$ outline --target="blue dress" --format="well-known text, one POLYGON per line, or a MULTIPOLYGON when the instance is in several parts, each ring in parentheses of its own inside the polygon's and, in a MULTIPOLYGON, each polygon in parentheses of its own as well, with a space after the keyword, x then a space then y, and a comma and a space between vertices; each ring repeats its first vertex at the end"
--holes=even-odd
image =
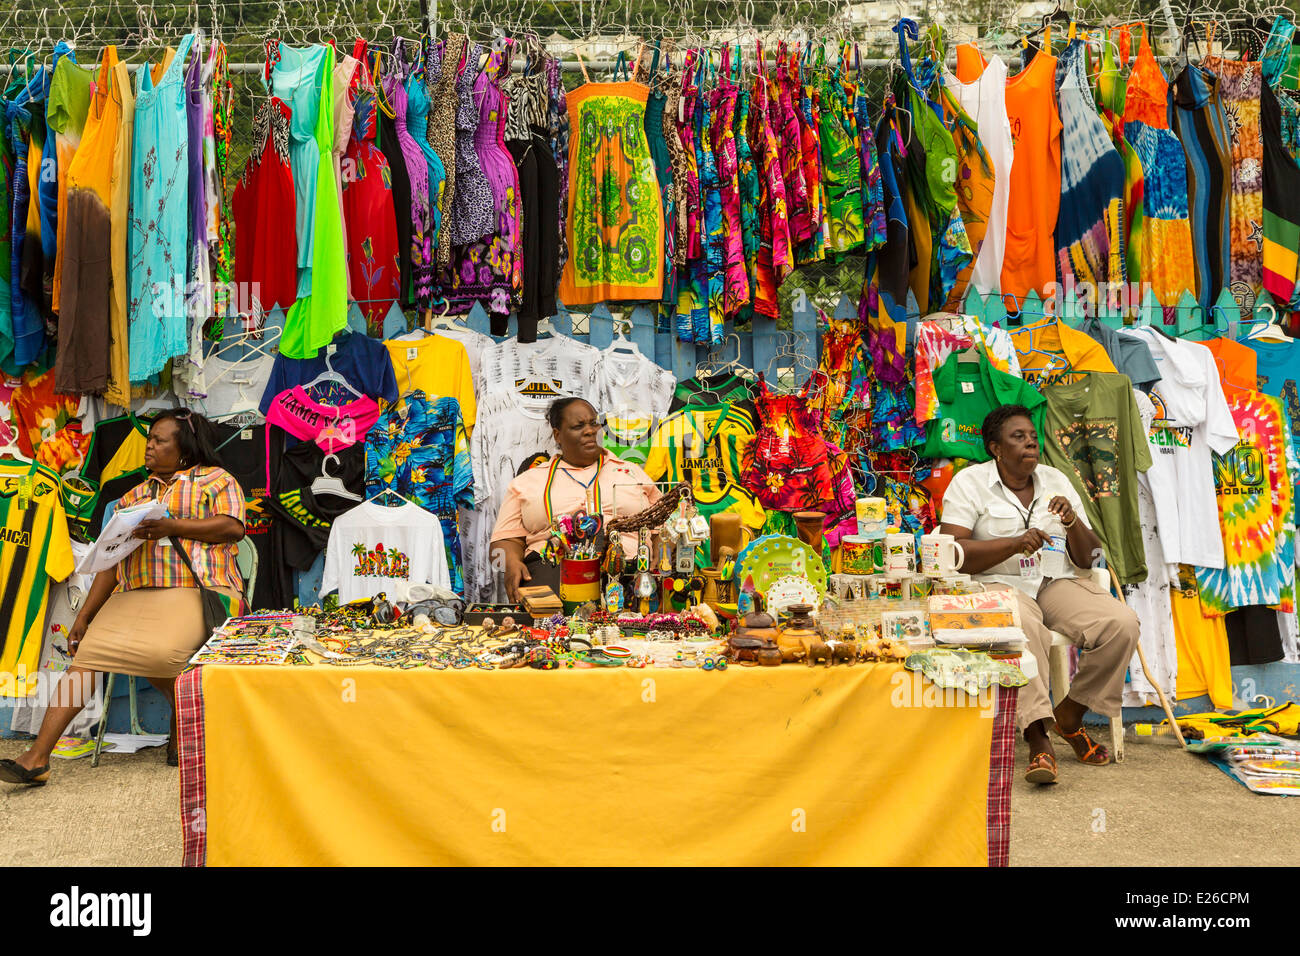
POLYGON ((185 99, 184 70, 195 36, 189 33, 181 40, 173 59, 155 86, 148 66, 137 70, 128 241, 129 286, 127 307, 129 328, 129 377, 132 382, 143 382, 158 374, 170 358, 187 352, 186 278, 188 258, 189 206, 188 126, 185 99))

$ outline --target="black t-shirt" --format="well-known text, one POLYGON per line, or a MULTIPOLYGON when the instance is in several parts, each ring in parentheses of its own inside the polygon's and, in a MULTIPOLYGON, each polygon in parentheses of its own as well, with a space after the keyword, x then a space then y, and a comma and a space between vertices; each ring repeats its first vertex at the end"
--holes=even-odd
POLYGON ((275 573, 271 537, 272 513, 266 502, 266 453, 264 424, 242 427, 213 422, 220 464, 239 482, 245 501, 245 531, 257 554, 258 568, 253 594, 249 596, 254 611, 279 608, 272 600, 275 573))

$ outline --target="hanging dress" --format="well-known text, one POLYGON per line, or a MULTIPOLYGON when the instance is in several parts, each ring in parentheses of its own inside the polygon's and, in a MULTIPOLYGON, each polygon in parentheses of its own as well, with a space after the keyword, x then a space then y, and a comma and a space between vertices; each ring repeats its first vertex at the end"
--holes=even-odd
MULTIPOLYGON (((52 79, 46 115, 46 126, 53 139, 53 145, 47 135, 45 149, 54 148, 57 165, 57 223, 51 294, 51 307, 54 313, 60 312, 63 262, 66 241, 70 233, 65 226, 67 210, 67 176, 82 138, 91 99, 90 89, 97 72, 76 63, 75 53, 71 52, 58 60, 52 79)), ((43 229, 42 235, 48 257, 48 239, 43 229)))
MULTIPOLYGON (((865 232, 863 252, 870 252, 882 246, 886 240, 886 219, 880 163, 876 147, 874 127, 870 119, 871 100, 867 93, 866 83, 861 73, 861 62, 855 46, 855 57, 859 70, 859 77, 854 98, 854 114, 859 133, 860 165, 863 188, 862 192, 865 232)), ((998 102, 1002 104, 1005 115, 1005 104, 999 88, 998 102)), ((1005 234, 1005 221, 1000 229, 1005 234)))
POLYGON ((1293 92, 1281 87, 1296 27, 1285 16, 1277 16, 1262 52, 1261 127, 1263 154, 1263 246, 1262 279, 1264 288, 1274 299, 1279 309, 1290 313, 1285 326, 1292 335, 1300 331, 1300 316, 1296 312, 1297 265, 1300 258, 1300 149, 1300 105, 1293 92))
POLYGON ((510 72, 502 78, 499 85, 504 101, 504 137, 519 183, 520 233, 518 251, 523 266, 522 283, 517 313, 521 336, 525 334, 524 327, 529 326, 530 339, 535 342, 538 314, 536 274, 541 255, 539 240, 539 181, 538 156, 533 147, 533 139, 529 124, 529 116, 535 94, 545 95, 544 89, 536 85, 539 80, 544 87, 544 76, 510 72))
POLYGON ((110 180, 110 267, 111 271, 109 317, 110 336, 109 355, 109 378, 104 395, 106 402, 129 408, 131 396, 129 370, 128 271, 128 237, 130 226, 130 189, 132 180, 135 104, 131 75, 126 63, 119 61, 114 68, 113 88, 118 97, 120 116, 115 143, 110 180))
POLYGON ((441 229, 446 175, 442 162, 428 140, 427 130, 430 105, 425 78, 421 72, 410 74, 406 84, 407 100, 407 129, 420 150, 425 166, 428 186, 427 191, 429 211, 429 232, 426 237, 425 262, 421 270, 416 271, 416 305, 421 313, 430 308, 435 294, 436 254, 441 229))
MULTIPOLYGON (((57 136, 50 125, 51 101, 54 94, 53 79, 65 58, 75 63, 76 54, 61 40, 55 47, 52 64, 42 89, 33 95, 29 129, 30 144, 27 165, 28 186, 31 202, 28 208, 27 235, 33 238, 23 246, 22 279, 27 303, 35 306, 48 334, 50 318, 53 314, 53 286, 58 250, 58 212, 60 185, 57 136)), ((55 105, 55 125, 60 123, 61 108, 55 105)), ((73 76, 65 71, 64 79, 73 76)))
POLYGON ((204 361, 202 338, 204 326, 212 314, 212 288, 207 243, 207 194, 204 172, 205 79, 204 74, 205 60, 201 35, 194 45, 191 61, 185 75, 186 118, 188 142, 188 198, 189 242, 185 289, 187 318, 187 361, 173 364, 174 389, 192 391, 204 361))
POLYGON ((255 317, 276 308, 287 311, 297 297, 297 234, 284 226, 296 218, 296 201, 290 157, 290 109, 281 99, 270 97, 263 102, 254 119, 252 131, 252 149, 232 198, 232 209, 235 221, 235 277, 242 295, 248 298, 247 307, 255 317), (266 228, 273 223, 281 224, 280 228, 266 228))
POLYGON ((436 249, 436 265, 440 271, 450 263, 452 247, 450 222, 455 201, 456 185, 456 148, 455 121, 457 110, 456 82, 460 63, 465 52, 467 37, 463 34, 450 34, 444 47, 435 46, 431 41, 426 61, 426 83, 432 85, 429 91, 430 109, 427 137, 442 165, 445 176, 442 203, 442 221, 436 249))
POLYGON ((571 253, 568 243, 567 222, 569 211, 569 171, 570 143, 572 132, 560 62, 557 57, 548 57, 546 61, 546 72, 548 96, 548 128, 551 150, 556 162, 559 185, 558 222, 559 249, 558 254, 558 269, 563 269, 571 253))
POLYGON ((400 292, 400 273, 396 218, 392 193, 389 162, 376 143, 376 92, 364 85, 357 90, 351 140, 344 158, 344 166, 352 172, 343 185, 344 219, 348 233, 347 262, 353 296, 366 320, 367 328, 372 336, 381 337, 384 319, 400 292))
POLYGON ((121 116, 121 98, 117 87, 117 47, 110 45, 104 51, 80 144, 67 173, 67 195, 64 227, 68 234, 65 240, 61 307, 55 368, 57 391, 102 394, 109 381, 112 218, 110 210, 112 176, 121 116))
POLYGON ((413 199, 409 167, 396 128, 396 112, 400 79, 392 72, 380 74, 378 68, 383 61, 377 50, 372 56, 375 68, 372 72, 378 75, 376 100, 377 144, 388 162, 399 255, 399 294, 397 300, 400 308, 408 306, 412 291, 413 263, 412 257, 413 199))
MULTIPOLYGON (((354 93, 358 71, 364 67, 357 56, 342 54, 337 56, 333 80, 333 114, 334 136, 331 152, 331 157, 335 171, 335 183, 341 222, 343 222, 343 174, 342 161, 351 137, 351 130, 354 117, 354 93)), ((354 46, 354 51, 363 55, 364 43, 358 39, 354 46)), ((343 234, 343 249, 346 260, 347 252, 347 232, 345 224, 343 234)), ((349 297, 351 297, 350 273, 347 280, 349 297)))
POLYGON ((739 90, 730 77, 730 46, 724 46, 719 82, 710 99, 710 136, 716 165, 722 229, 721 247, 723 276, 722 320, 733 319, 750 299, 745 266, 741 220, 741 201, 739 187, 739 167, 734 131, 736 105, 739 90))
POLYGON ((230 314, 233 277, 232 214, 230 208, 229 162, 232 137, 233 84, 230 79, 227 50, 224 44, 216 40, 211 43, 209 59, 205 72, 206 83, 205 90, 204 166, 207 195, 207 241, 209 249, 209 268, 213 283, 213 309, 216 317, 210 333, 219 340, 225 335, 224 317, 230 314))
POLYGON ((679 339, 684 342, 696 342, 696 328, 707 329, 707 281, 702 261, 704 253, 702 197, 699 162, 695 144, 695 115, 699 89, 695 79, 696 51, 688 51, 684 60, 679 111, 673 114, 683 159, 682 194, 683 214, 687 223, 682 265, 678 267, 676 304, 673 327, 679 339))
POLYGON ((667 75, 659 72, 660 49, 656 46, 650 69, 650 91, 645 108, 645 133, 654 164, 665 218, 664 265, 664 287, 660 302, 665 303, 676 303, 676 272, 673 267, 676 238, 675 226, 677 209, 673 159, 665 129, 665 111, 668 97, 662 81, 667 75))
POLYGON ((783 53, 778 53, 774 74, 768 81, 772 124, 780 146, 783 178, 786 188, 792 255, 798 246, 809 241, 813 232, 809 187, 804 174, 801 127, 792 101, 790 88, 782 65, 783 53))
POLYGON ((1260 103, 1262 92, 1260 64, 1256 61, 1228 60, 1220 56, 1206 56, 1201 67, 1218 77, 1218 88, 1232 138, 1232 194, 1230 204, 1230 283, 1242 292, 1257 292, 1262 286, 1263 218, 1263 151, 1260 127, 1260 103))
POLYGON ((860 160, 843 87, 836 74, 823 70, 817 82, 819 147, 823 165, 822 181, 826 199, 828 237, 825 251, 838 257, 860 251, 865 238, 861 192, 862 186, 860 160))
POLYGON ((810 90, 802 81, 802 72, 798 55, 792 53, 788 63, 791 100, 798 126, 800 141, 800 154, 805 182, 807 186, 810 221, 810 235, 808 240, 796 246, 796 260, 800 265, 824 260, 826 237, 826 199, 822 173, 822 161, 818 125, 810 90))
POLYGON ((481 118, 479 103, 475 95, 480 72, 479 59, 483 51, 482 45, 475 44, 471 49, 456 80, 456 176, 451 219, 451 239, 454 245, 465 246, 491 234, 495 226, 496 212, 491 188, 481 166, 476 141, 477 131, 481 118))
POLYGON ((346 325, 348 284, 333 165, 329 158, 333 148, 333 74, 335 62, 334 48, 323 44, 296 49, 281 42, 271 47, 266 70, 270 91, 290 105, 291 161, 295 184, 295 212, 298 241, 298 296, 285 319, 279 352, 287 358, 311 358, 346 325), (300 208, 309 203, 310 211, 300 208))
POLYGON ((1173 83, 1173 111, 1174 129, 1180 140, 1186 161, 1189 210, 1196 280, 1196 297, 1206 317, 1229 281, 1231 237, 1230 199, 1232 192, 1231 134, 1220 96, 1218 77, 1201 67, 1188 63, 1173 83))
POLYGON ((1176 318, 1178 303, 1184 293, 1195 290, 1196 282, 1189 208, 1186 159, 1181 144, 1168 123, 1169 86, 1153 54, 1144 29, 1137 56, 1127 83, 1123 135, 1137 154, 1143 169, 1143 218, 1144 240, 1141 263, 1141 281, 1144 287, 1151 290, 1164 308, 1166 323, 1176 318))
POLYGON ((1099 297, 1104 284, 1112 297, 1119 291, 1115 284, 1125 283, 1125 274, 1122 231, 1125 168, 1096 109, 1086 74, 1086 44, 1080 38, 1070 42, 1060 60, 1061 83, 1058 94, 1062 130, 1061 134, 1060 207, 1056 231, 1060 274, 1068 291, 1071 285, 1090 284, 1099 297))
MULTIPOLYGON (((972 257, 959 271, 949 291, 944 307, 945 312, 964 312, 965 298, 989 237, 997 195, 997 181, 994 163, 979 135, 980 128, 955 97, 951 88, 945 84, 939 92, 946 123, 950 129, 956 152, 957 167, 954 185, 957 205, 972 257)), ((1001 264, 1000 259, 995 267, 986 261, 985 273, 997 278, 1001 264)), ((1010 161, 1010 136, 1007 132, 1005 161, 1010 161)), ((986 127, 991 135, 996 136, 994 124, 988 123, 986 127)))
POLYGON ((11 374, 34 361, 45 348, 46 332, 41 310, 42 301, 40 260, 42 255, 38 198, 33 194, 30 168, 40 169, 39 156, 31 168, 32 125, 44 123, 44 101, 48 95, 49 73, 41 67, 21 90, 5 104, 6 131, 15 157, 12 198, 10 268, 12 331, 13 344, 11 374), (24 283, 24 264, 35 258, 37 264, 35 271, 35 296, 31 283, 24 283), (30 228, 34 217, 35 229, 30 228))
MULTIPOLYGON (((1131 46, 1129 27, 1120 27, 1118 43, 1108 36, 1103 43, 1102 62, 1097 78, 1095 95, 1102 120, 1110 132, 1112 143, 1120 154, 1125 167, 1124 217, 1125 261, 1129 284, 1136 285, 1142 281, 1142 265, 1146 231, 1144 223, 1144 173, 1142 163, 1126 133, 1125 116, 1128 79, 1116 59, 1116 53, 1122 50, 1125 63, 1131 46)), ((1127 311, 1132 315, 1141 302, 1130 302, 1127 311)))
POLYGON ((592 83, 584 69, 584 83, 567 95, 571 128, 575 130, 570 149, 569 168, 572 207, 567 224, 570 257, 563 270, 559 296, 566 305, 593 305, 600 302, 659 299, 663 291, 663 210, 653 163, 645 137, 644 115, 649 89, 641 83, 592 83))
MULTIPOLYGON (((960 108, 973 123, 981 146, 992 167, 993 192, 978 251, 971 222, 967 219, 967 232, 972 238, 972 250, 976 252, 976 258, 970 267, 969 282, 982 296, 999 292, 1001 272, 1005 253, 1014 147, 1006 109, 1005 92, 1007 69, 1003 61, 995 56, 973 82, 963 83, 945 68, 943 74, 944 88, 951 92, 960 108)), ((972 165, 969 179, 964 169, 960 172, 959 201, 968 206, 973 202, 974 178, 979 169, 972 165)), ((959 153, 970 155, 959 143, 959 153)))
POLYGON ((746 287, 746 300, 736 316, 737 321, 748 322, 752 319, 757 288, 757 259, 760 236, 758 213, 761 190, 757 165, 749 139, 749 131, 751 120, 751 95, 748 89, 741 88, 738 93, 733 129, 737 159, 737 177, 741 211, 741 231, 746 287))
POLYGON ((187 33, 155 85, 150 68, 139 68, 137 79, 131 194, 131 224, 128 240, 130 291, 128 302, 130 381, 143 382, 158 374, 171 357, 185 353, 187 345, 187 320, 184 288, 188 254, 188 143, 183 73, 195 36, 187 33))
POLYGON ((413 53, 408 42, 400 39, 394 42, 394 55, 397 60, 397 71, 389 79, 390 100, 395 110, 394 126, 397 138, 404 159, 409 181, 411 230, 409 252, 411 263, 411 290, 414 296, 406 301, 424 310, 431 300, 433 281, 432 211, 430 201, 429 169, 423 152, 409 127, 409 104, 407 87, 415 71, 413 53))
POLYGON ((521 236, 518 175, 504 141, 504 125, 506 105, 499 86, 499 75, 509 56, 509 49, 493 51, 475 83, 474 100, 479 110, 472 147, 488 188, 487 207, 494 217, 491 229, 483 238, 455 248, 449 280, 444 285, 453 312, 468 312, 475 301, 481 302, 491 318, 493 334, 503 335, 507 332, 508 317, 522 289, 522 265, 519 247, 521 236))
POLYGON ((757 161, 759 168, 759 244, 755 264, 754 314, 775 320, 779 315, 778 289, 793 268, 793 262, 785 183, 780 148, 771 120, 768 84, 763 74, 761 46, 758 51, 760 68, 753 85, 752 142, 757 149, 757 161))
MULTIPOLYGON (((1031 289, 1043 293, 1056 278, 1055 238, 1061 191, 1061 123, 1055 95, 1056 57, 1040 52, 1029 65, 1005 82, 1005 104, 1015 150, 1011 171, 1006 241, 1000 287, 1004 298, 1009 292, 1015 301, 1007 300, 1007 310, 1017 308, 1031 289)), ((976 81, 987 67, 981 53, 972 45, 964 44, 957 47, 957 76, 964 84, 976 81)))

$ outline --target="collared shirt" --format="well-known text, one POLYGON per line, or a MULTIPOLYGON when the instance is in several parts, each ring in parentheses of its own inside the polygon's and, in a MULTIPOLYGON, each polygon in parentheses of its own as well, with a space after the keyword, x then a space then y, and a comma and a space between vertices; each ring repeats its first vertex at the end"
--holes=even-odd
MULTIPOLYGON (((230 473, 218 467, 198 466, 176 473, 168 483, 152 475, 121 497, 118 508, 160 498, 166 505, 169 517, 181 519, 204 519, 222 515, 234 517, 243 525, 245 521, 245 499, 239 484, 230 473)), ((150 587, 195 587, 194 578, 174 550, 169 539, 147 540, 118 564, 118 589, 123 590, 150 587)), ((242 592, 243 584, 237 564, 237 542, 215 544, 177 536, 188 556, 201 583, 207 587, 220 587, 242 592)))
POLYGON ((1117 369, 1100 342, 1058 320, 1044 324, 1029 326, 1012 331, 1011 336, 1019 355, 1023 379, 1040 389, 1052 383, 1064 380, 1068 381, 1073 372, 1095 371, 1115 373, 1117 369))
MULTIPOLYGON (((1047 508, 1057 495, 1066 497, 1078 520, 1089 526, 1081 499, 1065 475, 1057 469, 1041 463, 1035 468, 1032 477, 1034 493, 1028 508, 1002 481, 995 460, 966 467, 955 476, 944 494, 942 521, 971 529, 973 540, 989 540, 1019 536, 1030 528, 1037 528, 1050 535, 1066 534, 1062 521, 1047 508)), ((1044 580, 1041 576, 1024 577, 1021 573, 1021 555, 1017 554, 975 576, 977 580, 1017 588, 1035 598, 1044 580)), ((1062 577, 1075 577, 1074 564, 1067 551, 1062 577)))

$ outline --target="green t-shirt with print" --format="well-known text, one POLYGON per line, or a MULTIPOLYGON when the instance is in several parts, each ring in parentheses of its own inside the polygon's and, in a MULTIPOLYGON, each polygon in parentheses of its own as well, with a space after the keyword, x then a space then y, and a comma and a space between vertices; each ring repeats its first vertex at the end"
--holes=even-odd
POLYGON ((951 354, 932 376, 938 404, 938 414, 926 424, 926 441, 920 455, 931 458, 960 458, 978 462, 988 461, 990 457, 984 447, 981 430, 985 417, 995 408, 1008 404, 1019 404, 1028 407, 1041 444, 1045 439, 1043 433, 1045 400, 1039 391, 1021 378, 997 369, 981 354, 977 361, 964 358, 965 352, 951 354))

